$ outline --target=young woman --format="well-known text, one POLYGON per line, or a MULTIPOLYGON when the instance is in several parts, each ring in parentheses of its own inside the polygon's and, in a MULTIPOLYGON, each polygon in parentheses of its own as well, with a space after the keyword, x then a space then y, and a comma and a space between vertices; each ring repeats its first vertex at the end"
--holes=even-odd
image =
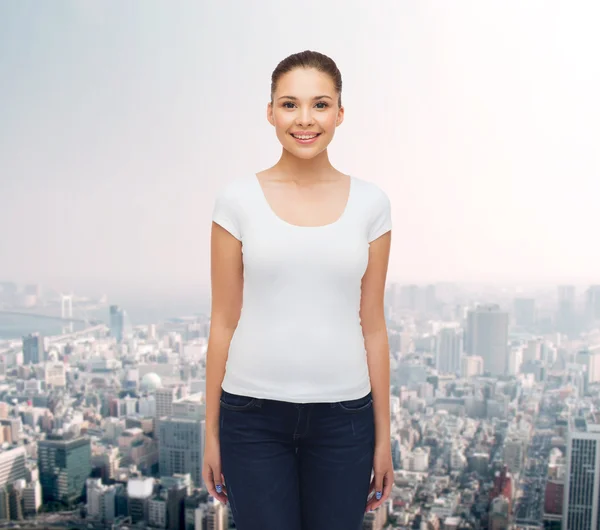
POLYGON ((334 61, 321 53, 306 51, 285 58, 273 72, 267 115, 284 150, 276 165, 258 173, 239 176, 221 188, 214 206, 211 242, 212 307, 206 382, 206 435, 202 476, 211 495, 230 506, 238 530, 360 530, 365 512, 377 508, 388 498, 393 482, 390 430, 390 395, 389 350, 383 302, 391 240, 390 200, 377 185, 339 171, 330 164, 327 148, 344 116, 341 75, 334 61))

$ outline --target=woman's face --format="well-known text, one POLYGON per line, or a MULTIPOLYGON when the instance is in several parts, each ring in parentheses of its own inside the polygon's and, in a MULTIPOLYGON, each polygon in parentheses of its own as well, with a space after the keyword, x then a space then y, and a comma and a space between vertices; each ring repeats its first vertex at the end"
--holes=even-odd
POLYGON ((284 149, 288 151, 299 158, 311 159, 326 149, 333 138, 336 127, 343 123, 344 107, 338 107, 338 95, 330 76, 311 68, 297 68, 282 76, 273 95, 273 103, 268 103, 267 116, 269 121, 275 128, 276 134, 284 149))

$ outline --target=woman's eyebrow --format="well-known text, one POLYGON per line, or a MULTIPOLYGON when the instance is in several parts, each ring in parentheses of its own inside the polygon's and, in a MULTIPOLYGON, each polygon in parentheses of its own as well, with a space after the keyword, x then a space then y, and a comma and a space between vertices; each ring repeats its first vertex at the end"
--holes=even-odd
MULTIPOLYGON (((294 96, 282 96, 277 99, 283 99, 298 100, 298 98, 294 96)), ((313 98, 313 100, 315 100, 324 98, 333 99, 329 96, 327 95, 321 95, 313 98)))

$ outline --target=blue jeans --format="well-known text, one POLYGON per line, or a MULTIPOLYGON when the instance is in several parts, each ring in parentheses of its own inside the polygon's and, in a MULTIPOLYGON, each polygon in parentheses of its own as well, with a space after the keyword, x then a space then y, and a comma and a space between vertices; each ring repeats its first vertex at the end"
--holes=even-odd
POLYGON ((371 392, 360 399, 331 403, 311 403, 301 404, 242 396, 222 391, 220 406, 220 441, 221 463, 230 508, 238 530, 361 530, 371 479, 375 441, 374 412, 371 392))

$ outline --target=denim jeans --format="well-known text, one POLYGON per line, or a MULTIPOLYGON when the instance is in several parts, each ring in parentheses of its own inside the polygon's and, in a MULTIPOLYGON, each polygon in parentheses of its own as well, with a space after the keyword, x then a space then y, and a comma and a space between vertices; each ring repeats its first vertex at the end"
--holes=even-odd
POLYGON ((374 412, 371 392, 360 399, 330 403, 309 403, 301 404, 236 395, 222 390, 220 405, 220 445, 222 470, 232 516, 238 530, 361 530, 371 479, 375 441, 374 412))

